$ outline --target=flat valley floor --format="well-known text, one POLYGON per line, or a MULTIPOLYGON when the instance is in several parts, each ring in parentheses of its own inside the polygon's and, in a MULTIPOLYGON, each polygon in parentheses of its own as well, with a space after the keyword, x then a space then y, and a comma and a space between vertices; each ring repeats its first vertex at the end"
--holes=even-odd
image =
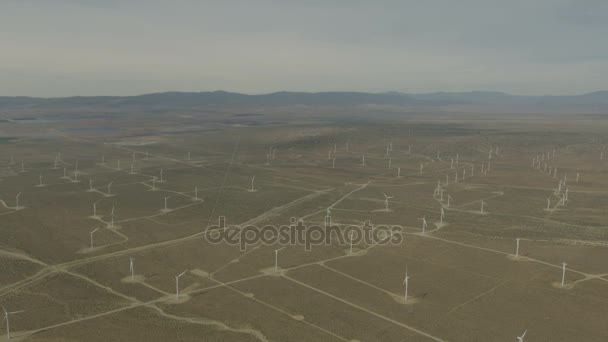
MULTIPOLYGON (((0 302, 9 313, 11 341, 514 341, 527 330, 525 341, 605 341, 608 334, 608 120, 602 117, 570 116, 520 116, 420 115, 374 119, 372 114, 348 121, 342 116, 289 113, 239 115, 183 113, 147 119, 144 113, 113 115, 44 114, 39 112, 12 116, 0 123, 0 302), (328 215, 333 226, 400 227, 400 243, 332 241, 310 247, 252 242, 244 250, 235 244, 211 242, 205 237, 218 227, 220 216, 233 231, 248 226, 283 226, 296 222, 324 227, 328 215), (404 301, 406 269, 409 298, 404 301)), ((0 342, 7 339, 6 323, 2 323, 0 342)))

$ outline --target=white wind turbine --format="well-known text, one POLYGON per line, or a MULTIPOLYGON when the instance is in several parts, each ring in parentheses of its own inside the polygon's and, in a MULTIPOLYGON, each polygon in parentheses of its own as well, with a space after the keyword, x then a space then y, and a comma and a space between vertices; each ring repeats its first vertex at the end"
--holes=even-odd
POLYGON ((445 217, 444 208, 442 207, 440 211, 440 225, 443 225, 444 217, 445 217))
POLYGON ((93 203, 93 216, 91 216, 95 218, 99 217, 97 215, 97 203, 100 201, 97 201, 93 203))
POLYGON ((16 198, 15 203, 16 201, 15 209, 18 210, 22 208, 19 205, 19 199, 22 193, 20 191, 16 196, 16 198))
POLYGON ((2 321, 6 321, 7 333, 7 340, 10 340, 11 336, 10 335, 10 328, 9 315, 20 313, 25 311, 23 310, 16 311, 10 312, 9 313, 3 305, 2 308, 4 312, 4 320, 2 321))
POLYGON ((112 196, 111 191, 111 187, 113 183, 113 181, 112 181, 108 183, 107 188, 107 194, 106 192, 105 197, 109 197, 112 196))
POLYGON ((425 234, 427 226, 427 222, 425 217, 423 217, 422 219, 421 217, 422 223, 422 234, 425 234))
POLYGON ((275 272, 278 272, 278 257, 279 251, 280 251, 285 248, 283 247, 279 249, 276 249, 274 250, 275 254, 275 272))
POLYGON ((527 332, 527 328, 521 336, 517 336, 517 338, 518 342, 524 342, 524 338, 527 332))
POLYGON ((405 276, 404 280, 402 284, 405 286, 404 291, 404 302, 407 302, 408 298, 408 288, 410 276, 409 278, 408 274, 407 265, 406 267, 405 276))
POLYGON ((482 200, 481 203, 480 213, 483 214, 484 214, 485 201, 482 200))
POLYGON ((130 267, 131 279, 135 278, 134 277, 134 258, 132 257, 130 257, 130 267))
POLYGON ((392 199, 393 197, 394 196, 389 196, 385 193, 383 193, 383 194, 385 198, 385 202, 384 200, 385 206, 385 211, 389 211, 389 199, 392 199))
POLYGON ((93 249, 94 247, 93 237, 95 232, 96 232, 100 229, 99 227, 90 232, 90 248, 93 249))
POLYGON ((110 227, 113 228, 114 226, 114 214, 115 208, 116 207, 112 206, 111 213, 111 218, 110 227))
POLYGON ((516 246, 515 257, 519 257, 519 250, 520 242, 520 238, 516 238, 516 246))
POLYGON ((172 197, 164 197, 164 209, 162 210, 167 211, 169 211, 167 203, 168 203, 168 199, 172 197))
POLYGON ((329 206, 326 210, 325 222, 325 226, 327 227, 331 226, 331 212, 329 206))
POLYGON ((561 286, 564 287, 565 283, 566 268, 567 264, 568 263, 563 262, 562 265, 562 275, 561 286))
POLYGON ((53 169, 58 169, 59 160, 60 154, 57 154, 55 157, 53 167, 53 169))
POLYGON ((254 175, 251 179, 251 186, 249 192, 254 192, 256 191, 254 187, 255 176, 254 175))
POLYGON ((176 298, 178 301, 179 297, 179 278, 183 276, 188 270, 186 270, 179 274, 180 275, 175 276, 176 284, 176 298))

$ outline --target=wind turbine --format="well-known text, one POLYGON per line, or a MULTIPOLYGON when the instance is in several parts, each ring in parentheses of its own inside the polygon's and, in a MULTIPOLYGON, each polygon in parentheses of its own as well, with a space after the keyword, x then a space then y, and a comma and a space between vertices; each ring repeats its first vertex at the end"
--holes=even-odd
POLYGON ((134 258, 132 257, 130 257, 130 267, 131 279, 135 278, 134 277, 134 258))
POLYGON ((89 179, 89 188, 88 192, 90 192, 94 191, 93 187, 93 183, 92 179, 89 179))
POLYGON ((255 176, 254 175, 251 179, 251 187, 249 191, 250 192, 254 192, 256 191, 254 187, 255 176))
POLYGON ((365 166, 365 155, 363 154, 361 158, 361 165, 364 166, 365 166))
POLYGON ((578 184, 580 177, 580 173, 577 172, 576 179, 576 183, 578 184))
POLYGON ((331 212, 329 206, 326 210, 325 222, 325 226, 327 227, 331 226, 331 212))
POLYGON ((447 207, 451 206, 450 205, 450 201, 452 198, 449 194, 447 197, 447 207))
POLYGON ((388 211, 389 211, 389 202, 388 200, 393 198, 393 196, 389 196, 385 194, 387 193, 383 193, 383 194, 385 198, 385 202, 384 200, 385 206, 385 210, 388 211))
POLYGON ((335 169, 335 162, 336 160, 335 155, 332 159, 332 169, 335 169))
POLYGON ((164 197, 164 211, 168 211, 167 202, 170 197, 164 197))
POLYGON ((405 276, 404 280, 402 284, 405 285, 404 294, 404 302, 407 302, 408 298, 408 288, 410 276, 409 278, 408 274, 407 265, 406 267, 405 276))
POLYGON ((18 210, 22 208, 19 205, 19 200, 21 193, 20 191, 16 196, 16 204, 15 209, 18 210))
POLYGON ((112 206, 111 213, 111 220, 110 227, 113 228, 114 226, 114 214, 115 208, 116 207, 112 206))
POLYGON ((400 179, 401 175, 401 169, 402 168, 398 167, 398 172, 397 177, 399 177, 400 179))
POLYGON ((524 342, 524 338, 527 332, 527 328, 521 336, 517 336, 517 338, 518 342, 524 342))
POLYGON ((44 185, 43 181, 43 177, 42 174, 39 174, 39 184, 36 186, 41 187, 45 186, 44 185))
POLYGON ((443 206, 440 211, 440 224, 443 225, 444 216, 445 216, 444 210, 443 206))
POLYGON ((481 203, 480 213, 483 214, 484 214, 484 211, 485 201, 482 200, 481 203))
POLYGON ((198 188, 196 185, 194 189, 195 200, 197 201, 199 200, 198 193, 198 188))
POLYGON ((427 226, 426 218, 424 216, 422 219, 421 217, 422 223, 422 234, 426 234, 425 233, 427 226))
POLYGON ((350 254, 354 253, 353 252, 353 233, 355 233, 351 230, 349 235, 350 241, 350 254))
POLYGON ((160 183, 164 183, 165 181, 163 177, 163 170, 161 167, 160 172, 160 176, 159 181, 160 183))
POLYGON ((188 270, 185 270, 180 274, 176 276, 175 275, 176 285, 176 298, 178 301, 179 297, 179 278, 185 274, 188 270))
POLYGON ((419 173, 422 173, 423 169, 423 165, 424 164, 420 163, 419 173))
POLYGON ((106 197, 112 196, 111 195, 111 187, 113 183, 113 182, 112 180, 109 184, 108 182, 107 188, 107 192, 106 197))
POLYGON ((516 238, 516 248, 515 257, 519 257, 519 252, 520 238, 516 238))
POLYGON ((90 232, 90 248, 93 249, 94 245, 93 241, 93 237, 94 233, 100 229, 99 227, 90 232))
POLYGON ((275 272, 278 272, 278 255, 279 251, 280 251, 285 248, 283 247, 279 249, 276 249, 274 250, 275 254, 275 272))
POLYGON ((97 204, 99 201, 95 202, 93 204, 93 217, 97 218, 97 213, 96 215, 97 209, 97 204))
POLYGON ((562 265, 562 275, 561 286, 564 287, 565 283, 566 268, 567 264, 568 263, 563 262, 562 265))
POLYGON ((10 340, 10 328, 9 315, 20 313, 25 311, 24 310, 14 311, 9 313, 3 305, 2 308, 4 312, 4 320, 6 321, 7 333, 7 340, 10 340))

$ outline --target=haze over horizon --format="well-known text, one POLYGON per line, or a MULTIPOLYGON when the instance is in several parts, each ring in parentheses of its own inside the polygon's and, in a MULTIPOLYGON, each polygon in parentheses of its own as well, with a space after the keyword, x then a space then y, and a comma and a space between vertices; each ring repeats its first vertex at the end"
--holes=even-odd
POLYGON ((499 91, 519 95, 573 95, 608 89, 608 46, 601 43, 608 34, 608 2, 597 0, 580 1, 552 0, 502 2, 498 1, 467 0, 456 6, 448 0, 359 2, 320 1, 296 2, 260 1, 253 2, 239 1, 213 2, 181 1, 178 5, 156 1, 88 1, 60 0, 55 2, 8 1, 0 5, 0 36, 3 42, 3 52, 0 57, 0 96, 29 96, 50 97, 108 95, 133 95, 170 91, 213 91, 218 89, 249 94, 262 94, 285 90, 310 92, 339 91, 424 93, 433 92, 499 91))

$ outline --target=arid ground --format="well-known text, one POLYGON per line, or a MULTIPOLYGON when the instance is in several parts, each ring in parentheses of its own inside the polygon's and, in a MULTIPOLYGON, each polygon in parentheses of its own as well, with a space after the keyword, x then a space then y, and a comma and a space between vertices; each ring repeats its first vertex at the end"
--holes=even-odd
MULTIPOLYGON (((3 113, 0 133, 0 303, 9 311, 24 311, 9 315, 11 340, 24 341, 513 341, 527 330, 526 341, 605 341, 608 334, 608 120, 600 116, 571 115, 389 114, 376 115, 373 108, 335 115, 329 111, 252 113, 103 113, 80 115, 76 110, 3 113), (245 248, 225 242, 213 243, 206 236, 218 228, 220 216, 235 232, 247 226, 288 225, 295 221, 323 227, 329 213, 332 226, 399 226, 400 243, 333 241, 306 249, 305 245, 253 242, 245 248), (405 270, 409 295, 405 301, 405 270)), ((5 341, 8 333, 3 322, 0 340, 5 341)))

